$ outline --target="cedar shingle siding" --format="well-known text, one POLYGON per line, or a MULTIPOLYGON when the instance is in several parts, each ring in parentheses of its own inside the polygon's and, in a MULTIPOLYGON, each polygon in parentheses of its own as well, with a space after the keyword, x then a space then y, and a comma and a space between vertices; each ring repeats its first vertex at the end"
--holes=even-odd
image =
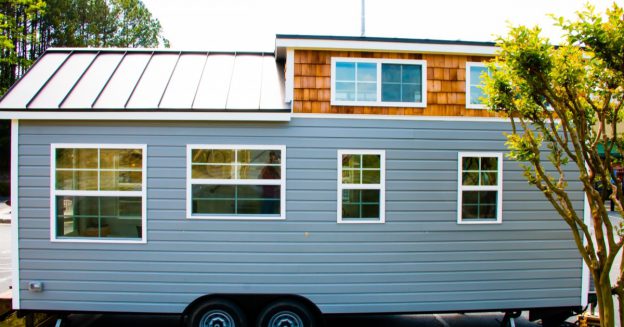
POLYGON ((407 115, 444 116, 464 116, 489 117, 494 115, 486 110, 478 109, 467 109, 465 103, 466 74, 465 70, 466 62, 474 62, 487 61, 489 57, 472 56, 374 52, 340 51, 295 50, 293 113, 319 113, 407 115), (427 108, 377 107, 347 106, 334 106, 330 105, 331 93, 331 57, 375 58, 394 59, 416 59, 427 60, 427 108))

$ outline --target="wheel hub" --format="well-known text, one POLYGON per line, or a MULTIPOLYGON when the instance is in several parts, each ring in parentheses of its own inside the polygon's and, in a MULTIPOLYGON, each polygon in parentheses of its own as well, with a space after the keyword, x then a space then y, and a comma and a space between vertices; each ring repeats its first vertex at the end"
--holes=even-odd
POLYGON ((234 320, 230 314, 222 310, 211 310, 204 315, 201 320, 200 326, 205 327, 235 327, 234 320))
POLYGON ((270 319, 268 327, 303 327, 303 323, 300 317, 296 314, 292 312, 287 311, 283 311, 276 314, 270 319))

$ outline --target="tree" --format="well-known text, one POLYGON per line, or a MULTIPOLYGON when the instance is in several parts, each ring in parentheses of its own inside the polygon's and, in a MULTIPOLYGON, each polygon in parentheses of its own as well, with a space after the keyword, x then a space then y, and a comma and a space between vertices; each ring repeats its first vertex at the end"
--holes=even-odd
POLYGON ((512 27, 507 36, 497 38, 497 43, 500 48, 497 59, 488 66, 492 74, 486 80, 484 101, 490 109, 510 118, 512 130, 506 137, 510 158, 521 161, 526 179, 541 191, 569 227, 576 245, 594 280, 602 327, 615 326, 613 295, 617 296, 620 304, 620 325, 624 325, 624 263, 615 261, 624 244, 623 229, 622 176, 617 174, 615 167, 621 165, 624 157, 624 139, 619 125, 624 115, 623 103, 624 93, 624 25, 622 8, 614 4, 602 18, 589 4, 572 22, 557 17, 556 22, 566 36, 559 46, 552 46, 548 39, 541 36, 539 27, 529 28, 524 26, 512 27), (591 223, 585 223, 581 208, 575 206, 569 188, 569 181, 580 180, 590 209, 591 223), (605 200, 613 200, 618 217, 610 217, 605 204, 605 200), (612 281, 608 273, 615 267, 619 272, 619 277, 612 281))

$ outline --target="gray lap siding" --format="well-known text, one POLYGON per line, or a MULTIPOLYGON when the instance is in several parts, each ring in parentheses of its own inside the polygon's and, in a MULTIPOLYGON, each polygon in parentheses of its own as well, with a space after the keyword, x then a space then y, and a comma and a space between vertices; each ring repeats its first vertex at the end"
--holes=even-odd
MULTIPOLYGON (((456 311, 581 305, 581 261, 566 225, 559 219, 541 194, 525 182, 517 163, 505 160, 503 170, 503 224, 457 225, 457 151, 505 151, 503 133, 509 126, 504 122, 413 121, 294 118, 288 123, 37 122, 21 120, 19 132, 19 244, 21 309, 119 311, 179 313, 198 296, 214 293, 278 293, 299 294, 312 300, 325 313, 456 311), (114 143, 147 144, 147 244, 50 243, 50 147, 51 143, 114 143), (186 144, 261 144, 286 146, 286 221, 186 220, 186 144), (380 149, 386 151, 386 224, 336 224, 337 149, 380 149), (44 281, 45 291, 38 293, 27 292, 27 281, 44 281)), ((576 205, 582 208, 582 193, 572 195, 576 205)), ((571 182, 570 188, 580 190, 579 182, 571 182)))

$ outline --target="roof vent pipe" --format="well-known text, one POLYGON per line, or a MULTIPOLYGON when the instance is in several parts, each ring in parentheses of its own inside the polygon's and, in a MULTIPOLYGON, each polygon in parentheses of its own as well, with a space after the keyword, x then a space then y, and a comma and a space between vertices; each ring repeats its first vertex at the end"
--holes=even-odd
POLYGON ((365 35, 365 0, 361 0, 361 37, 364 37, 365 35))

